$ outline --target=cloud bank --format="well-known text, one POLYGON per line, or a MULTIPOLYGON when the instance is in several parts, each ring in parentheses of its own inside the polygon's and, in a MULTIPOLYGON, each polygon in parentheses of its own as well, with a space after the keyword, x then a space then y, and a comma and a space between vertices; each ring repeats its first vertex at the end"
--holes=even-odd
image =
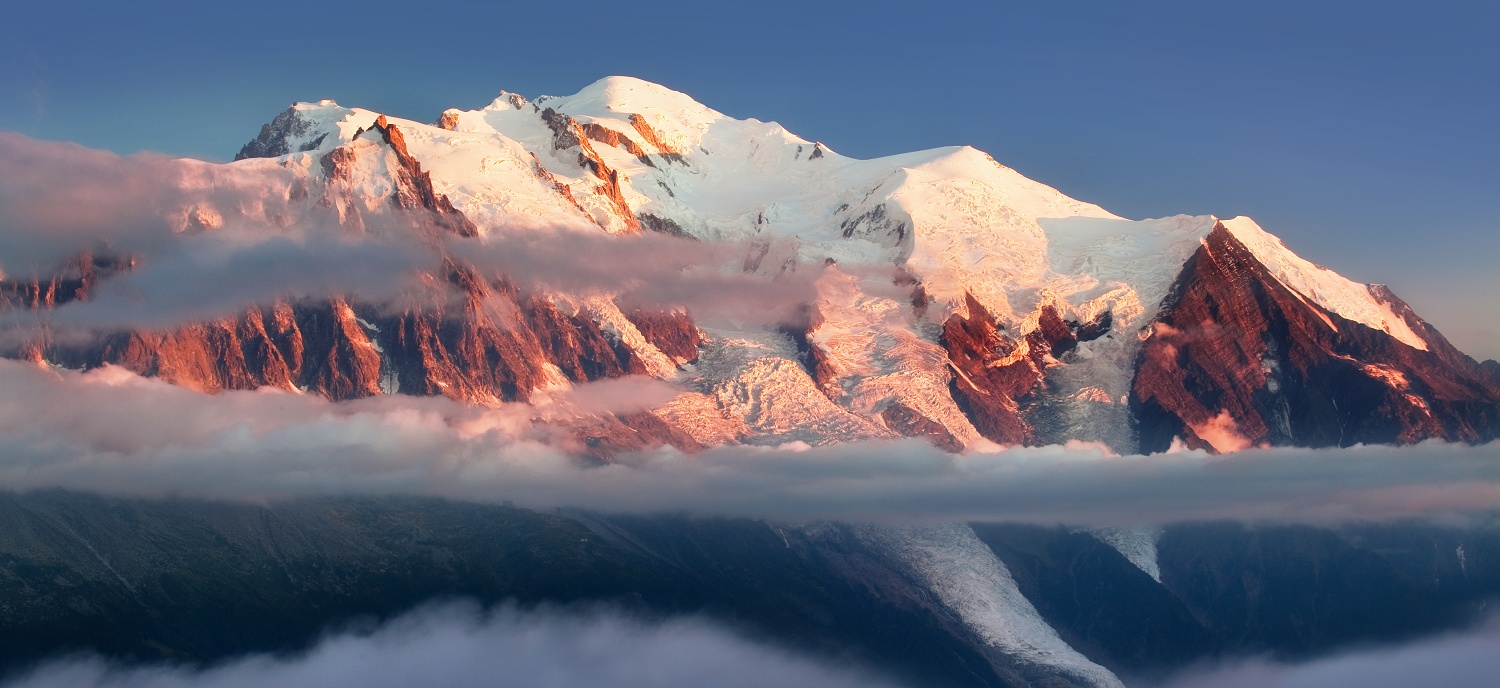
MULTIPOLYGON (((11 132, 0 132, 0 247, 0 269, 13 276, 28 276, 35 271, 48 271, 79 252, 104 249, 124 255, 147 254, 179 242, 193 208, 232 210, 224 227, 231 233, 243 224, 234 218, 258 218, 262 224, 269 224, 268 218, 284 217, 288 193, 296 179, 289 170, 269 165, 229 168, 154 154, 141 154, 125 157, 68 143, 38 141, 11 132)), ((225 216, 214 210, 221 222, 225 216)))
POLYGON ((581 467, 562 445, 558 421, 577 415, 651 407, 673 392, 664 384, 614 381, 584 386, 538 405, 467 406, 444 398, 384 397, 339 403, 283 391, 230 392, 208 396, 109 367, 86 373, 50 370, 28 363, 0 360, 0 484, 11 490, 63 488, 126 496, 177 496, 246 500, 346 494, 416 494, 544 509, 568 507, 610 512, 674 512, 798 521, 829 519, 881 522, 980 520, 1096 525, 1160 524, 1209 518, 1319 523, 1418 517, 1443 518, 1500 508, 1500 447, 1427 443, 1413 447, 1359 447, 1338 450, 1256 449, 1220 457, 1194 451, 1150 456, 1116 456, 1087 445, 1017 448, 953 455, 914 440, 815 447, 722 447, 691 455, 665 449, 629 456, 607 467, 581 467))
POLYGON ((1413 686, 1491 686, 1500 672, 1500 619, 1492 619, 1489 623, 1471 632, 1423 640, 1399 646, 1349 652, 1301 664, 1287 664, 1266 660, 1252 660, 1221 666, 1190 670, 1154 688, 1409 688, 1413 686))
POLYGON ((277 301, 353 296, 370 305, 444 305, 455 295, 431 286, 441 284, 450 260, 530 290, 579 294, 614 293, 627 305, 689 309, 701 316, 776 323, 798 317, 797 307, 814 299, 817 270, 789 259, 796 253, 790 245, 756 246, 743 242, 697 241, 653 233, 630 237, 563 228, 548 231, 493 228, 489 236, 468 239, 429 230, 423 214, 390 210, 364 214, 357 230, 340 223, 336 211, 319 203, 322 184, 301 171, 258 160, 227 166, 142 154, 127 157, 0 132, 0 276, 24 282, 36 277, 46 282, 82 253, 135 259, 133 269, 103 278, 87 302, 70 302, 45 312, 14 312, 0 317, 0 328, 18 329, 23 340, 43 324, 75 334, 129 328, 163 329, 242 314, 251 305, 266 307, 277 301), (747 269, 747 255, 780 255, 763 269, 747 269))
MULTIPOLYGON (((946 453, 915 440, 822 447, 725 447, 691 455, 660 449, 601 468, 580 468, 564 447, 569 417, 659 407, 672 390, 618 381, 585 386, 538 405, 467 407, 445 399, 383 398, 341 403, 270 390, 204 396, 109 367, 83 374, 0 360, 0 487, 17 490, 58 487, 133 496, 181 496, 258 500, 329 494, 417 494, 524 505, 635 512, 669 511, 790 520, 997 520, 1113 525, 1221 518, 1309 522, 1439 516, 1500 508, 1500 467, 1495 446, 1372 447, 1330 451, 1273 448, 1214 458, 1198 452, 1124 458, 1085 446, 946 453)), ((751 266, 749 245, 695 241, 655 234, 626 238, 576 231, 498 232, 486 239, 463 239, 422 230, 421 218, 394 212, 370 214, 358 232, 340 225, 296 171, 264 160, 224 166, 146 155, 128 157, 0 133, 0 267, 14 277, 53 270, 72 254, 94 247, 140 258, 134 270, 105 279, 91 299, 40 312, 14 311, 0 318, 24 332, 46 322, 55 341, 71 333, 141 327, 158 329, 241 313, 252 304, 353 293, 370 302, 452 298, 434 285, 449 258, 529 288, 555 292, 617 294, 626 305, 686 306, 701 320, 780 321, 797 315, 787 309, 813 300, 819 270, 795 263, 790 246, 757 246, 751 266)))
POLYGON ((250 656, 202 671, 167 666, 119 667, 95 658, 51 663, 7 684, 7 688, 82 688, 88 686, 118 688, 247 688, 252 687, 317 688, 343 686, 406 688, 411 686, 488 687, 499 685, 536 687, 609 686, 615 688, 756 688, 763 686, 838 688, 881 687, 895 685, 866 671, 800 655, 747 640, 717 624, 694 618, 679 618, 653 624, 604 610, 585 613, 542 610, 529 613, 506 608, 486 613, 471 605, 453 604, 422 609, 366 633, 345 633, 329 636, 308 652, 297 657, 250 656))

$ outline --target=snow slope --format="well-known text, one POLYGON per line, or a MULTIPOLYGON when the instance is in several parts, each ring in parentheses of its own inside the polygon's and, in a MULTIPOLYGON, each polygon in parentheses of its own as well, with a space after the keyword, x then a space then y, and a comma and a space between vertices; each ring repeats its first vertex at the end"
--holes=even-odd
MULTIPOLYGON (((720 331, 713 364, 678 376, 718 402, 726 418, 744 421, 765 441, 815 438, 795 426, 820 427, 842 438, 885 436, 878 413, 895 403, 917 411, 966 446, 981 439, 947 389, 952 374, 938 336, 948 314, 966 314, 965 295, 971 295, 1018 339, 1035 328, 1043 306, 1052 306, 1067 320, 1087 323, 1107 313, 1113 324, 1107 336, 1080 344, 1064 365, 1048 360, 1047 389, 1032 418, 1038 442, 1101 441, 1120 452, 1134 449, 1127 404, 1134 362, 1149 324, 1178 273, 1219 219, 1206 216, 1129 221, 1026 178, 972 147, 949 147, 867 160, 850 159, 771 122, 731 118, 663 86, 628 77, 608 77, 566 97, 539 96, 535 101, 504 92, 482 110, 444 112, 440 126, 392 118, 438 192, 444 194, 493 241, 514 232, 563 231, 629 233, 654 229, 702 239, 749 242, 746 270, 772 276, 785 269, 819 270, 817 322, 808 339, 825 353, 833 380, 821 387, 802 372, 797 352, 775 328, 748 329, 741 323, 699 321, 705 332, 720 331), (919 284, 929 304, 921 313, 911 309, 908 282, 919 284), (755 402, 763 385, 775 385, 774 403, 755 402)), ((360 209, 371 213, 391 191, 377 136, 367 132, 378 114, 325 102, 296 104, 280 131, 283 163, 315 175, 318 155, 349 144, 363 152, 353 180, 360 209)), ((1247 218, 1221 221, 1284 283, 1311 302, 1423 350, 1427 346, 1411 327, 1368 288, 1301 259, 1247 218)), ((657 377, 672 377, 671 362, 633 340, 657 377)), ((613 322, 613 331, 632 333, 627 323, 613 322)))
POLYGON ((1239 241, 1286 286, 1320 306, 1345 318, 1384 332, 1415 349, 1427 350, 1427 344, 1389 305, 1378 300, 1367 285, 1352 281, 1328 269, 1305 260, 1285 247, 1281 240, 1265 231, 1252 220, 1245 216, 1221 221, 1239 241))

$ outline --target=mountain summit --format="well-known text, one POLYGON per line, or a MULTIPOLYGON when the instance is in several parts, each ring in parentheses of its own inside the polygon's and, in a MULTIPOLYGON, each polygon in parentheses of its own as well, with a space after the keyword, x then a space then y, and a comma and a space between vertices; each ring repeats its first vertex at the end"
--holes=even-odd
MULTIPOLYGON (((209 188, 257 175, 286 180, 266 191, 266 203, 218 207, 208 198, 174 211, 183 231, 206 231, 242 215, 283 225, 325 211, 348 233, 388 232, 398 218, 442 261, 421 276, 438 299, 398 306, 358 293, 250 304, 234 316, 163 328, 119 328, 86 340, 33 336, 6 353, 77 369, 113 364, 205 391, 275 387, 346 399, 383 394, 444 395, 480 405, 512 401, 604 377, 647 376, 672 384, 677 396, 650 409, 570 420, 564 429, 580 450, 606 461, 619 452, 670 444, 686 451, 727 443, 829 442, 914 436, 955 451, 984 442, 1025 445, 1097 440, 1123 453, 1187 446, 1225 452, 1258 445, 1345 446, 1357 443, 1491 440, 1500 428, 1500 382, 1379 285, 1358 284, 1301 258, 1248 218, 1179 217, 1131 222, 1027 178, 972 147, 943 148, 869 160, 854 160, 769 122, 732 119, 678 92, 638 79, 610 76, 568 97, 501 95, 480 111, 447 110, 431 125, 324 102, 296 104, 274 118, 227 166, 183 162, 182 187, 209 188), (466 256, 580 239, 613 241, 637 263, 607 266, 620 281, 650 281, 675 259, 629 248, 650 237, 730 250, 733 260, 716 268, 753 291, 798 282, 808 287, 787 317, 765 322, 674 298, 625 298, 623 287, 536 285, 466 256)), ((129 256, 88 253, 54 272, 0 283, 6 310, 39 312, 89 300, 98 287, 136 268, 129 256)))

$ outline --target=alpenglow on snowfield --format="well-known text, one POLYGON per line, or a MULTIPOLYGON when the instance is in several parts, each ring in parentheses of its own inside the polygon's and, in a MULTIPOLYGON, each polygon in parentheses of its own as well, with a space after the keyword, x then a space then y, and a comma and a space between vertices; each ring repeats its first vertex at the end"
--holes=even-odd
MULTIPOLYGON (((345 399, 384 394, 442 395, 474 403, 520 400, 586 380, 639 374, 671 382, 681 393, 630 418, 607 417, 569 429, 586 451, 600 458, 667 443, 686 450, 728 443, 832 442, 917 435, 955 452, 982 442, 1037 445, 1097 440, 1120 452, 1164 450, 1174 443, 1222 451, 1260 445, 1338 446, 1437 439, 1474 442, 1494 438, 1500 393, 1495 373, 1464 356, 1385 288, 1355 283, 1302 259, 1248 218, 1186 217, 1131 222, 1030 180, 971 147, 947 148, 869 160, 852 160, 767 122, 731 119, 664 86, 613 76, 568 97, 502 95, 481 111, 445 111, 434 126, 322 102, 297 104, 277 117, 228 166, 176 161, 173 217, 183 235, 254 223, 283 228, 333 217, 343 233, 408 234, 432 253, 421 272, 426 304, 348 289, 321 298, 260 299, 247 314, 181 327, 138 328, 82 344, 66 337, 21 337, 9 354, 87 370, 109 362, 205 391, 279 386, 345 399), (734 295, 651 288, 660 275, 677 270, 739 274, 734 295), (384 221, 394 215, 416 217, 420 226, 384 221), (602 236, 620 236, 617 254, 602 236)), ((50 307, 61 324, 90 294, 133 271, 131 255, 77 256, 43 281, 13 280, 4 290, 12 311, 50 307)))
MULTIPOLYGON (((563 455, 604 476, 639 467, 714 473, 720 448, 790 455, 848 445, 919 453, 930 467, 1015 447, 1068 447, 1137 464, 1258 449, 1491 443, 1500 428, 1500 364, 1468 358, 1384 286, 1359 284, 1303 259, 1248 217, 1187 216, 1130 221, 1031 180, 971 146, 852 160, 771 123, 730 118, 656 83, 611 76, 566 97, 502 95, 480 111, 445 110, 429 125, 323 101, 291 105, 227 163, 113 156, 0 135, 4 195, 24 233, 0 260, 0 377, 42 396, 84 390, 110 400, 145 394, 204 426, 160 440, 74 412, 76 424, 0 405, 0 431, 67 426, 91 452, 81 472, 106 476, 150 448, 163 484, 130 485, 129 496, 194 496, 195 451, 256 449, 260 462, 236 468, 258 487, 233 497, 313 496, 255 476, 262 466, 315 483, 366 470, 355 497, 244 504, 136 501, 56 493, 0 497, 1 553, 21 552, 0 585, 37 591, 0 638, 35 638, 0 650, 0 670, 77 647, 122 656, 198 661, 310 642, 323 625, 358 614, 390 615, 433 595, 470 595, 528 602, 622 600, 656 613, 709 609, 781 642, 849 656, 935 685, 1104 686, 1232 652, 1302 653, 1461 625, 1500 587, 1495 536, 1434 529, 1256 530, 1224 525, 1073 527, 711 520, 475 505, 388 497, 415 469, 379 451, 427 452, 461 467, 495 446, 563 455), (185 613, 131 642, 67 629, 130 627, 159 607, 185 613), (305 595, 319 611, 297 617, 294 641, 263 630, 305 595), (246 593, 209 584, 229 571, 273 571, 246 593), (212 626, 200 608, 241 608, 244 636, 212 626), (298 463, 298 443, 315 436, 329 463, 298 463), (77 605, 69 590, 87 584, 110 601, 77 605), (194 574, 164 582, 149 575, 161 561, 194 574), (179 542, 209 542, 222 559, 172 549, 179 542), (1260 552, 1252 562, 1216 545, 1225 541, 1260 552), (150 543, 127 547, 139 522, 150 543), (389 523, 418 524, 394 538, 389 523)), ((57 449, 47 439, 20 475, 40 486, 78 487, 75 477, 46 484, 57 449)), ((849 467, 822 453, 790 473, 812 480, 849 467)), ((131 404, 100 402, 130 426, 131 404)), ((483 466, 458 482, 497 481, 483 466)))

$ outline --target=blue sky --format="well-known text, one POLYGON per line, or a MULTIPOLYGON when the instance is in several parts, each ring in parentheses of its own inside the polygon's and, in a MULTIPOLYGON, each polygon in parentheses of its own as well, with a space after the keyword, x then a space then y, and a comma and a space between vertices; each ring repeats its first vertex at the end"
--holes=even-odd
POLYGON ((973 144, 1023 173, 1130 218, 1195 213, 1249 214, 1301 254, 1358 280, 1386 282, 1465 350, 1479 357, 1500 357, 1500 130, 1500 4, 1475 2, 1039 2, 701 2, 441 3, 434 9, 379 2, 325 4, 263 0, 229 8, 204 2, 30 3, 9 9, 0 31, 0 129, 120 151, 150 150, 225 160, 290 101, 324 98, 428 121, 446 107, 481 107, 501 88, 530 96, 569 93, 604 75, 627 74, 666 84, 732 116, 775 120, 848 156, 869 157, 943 145, 973 144))

